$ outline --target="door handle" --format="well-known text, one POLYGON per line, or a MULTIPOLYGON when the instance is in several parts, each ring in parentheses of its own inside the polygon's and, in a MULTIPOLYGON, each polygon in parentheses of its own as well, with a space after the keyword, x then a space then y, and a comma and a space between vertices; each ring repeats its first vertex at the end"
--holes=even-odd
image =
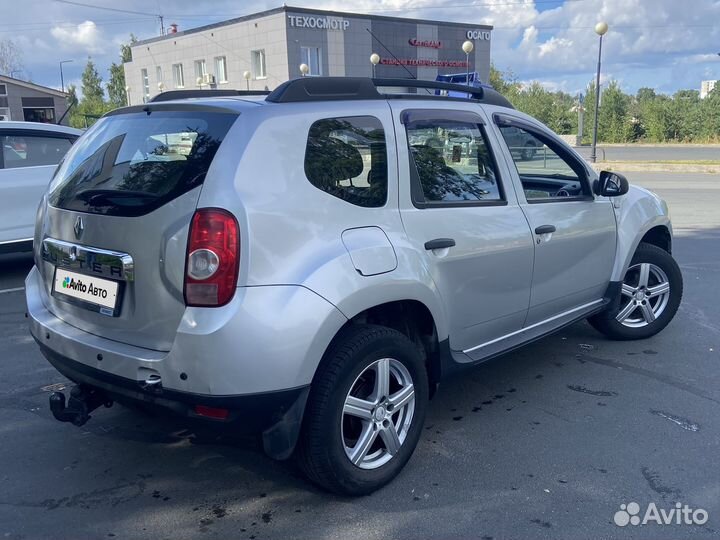
POLYGON ((427 250, 431 250, 454 247, 456 244, 455 240, 450 238, 438 238, 425 242, 424 247, 427 250))
POLYGON ((556 231, 556 227, 553 225, 543 225, 535 228, 535 234, 538 235, 553 233, 556 231))

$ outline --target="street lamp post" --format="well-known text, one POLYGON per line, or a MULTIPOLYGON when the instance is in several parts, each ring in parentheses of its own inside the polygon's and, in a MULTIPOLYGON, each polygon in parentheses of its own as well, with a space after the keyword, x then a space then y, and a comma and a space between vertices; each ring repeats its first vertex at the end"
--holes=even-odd
MULTIPOLYGON (((464 53, 465 51, 466 57, 466 80, 467 86, 470 86, 470 69, 469 54, 474 50, 474 45, 472 41, 468 40, 462 44, 462 49, 464 53)), ((468 98, 471 96, 468 92, 468 98)))
POLYGON ((602 54, 602 42, 604 34, 608 31, 608 25, 604 22, 598 22, 595 27, 595 31, 599 36, 599 47, 597 68, 595 92, 595 110, 593 134, 592 147, 590 159, 595 164, 597 155, 596 152, 599 112, 600 90, 601 56, 602 54))
POLYGON ((64 83, 63 64, 65 63, 69 63, 74 61, 72 60, 65 60, 59 62, 60 67, 61 85, 62 92, 64 93, 64 83))
POLYGON ((308 65, 304 63, 301 63, 299 66, 299 70, 301 74, 302 77, 304 77, 309 73, 310 69, 308 65))
POLYGON ((243 77, 246 81, 246 87, 248 91, 250 90, 249 85, 252 74, 249 70, 247 70, 243 72, 243 77))
POLYGON ((376 67, 379 63, 381 59, 379 55, 376 53, 372 53, 370 57, 370 61, 372 65, 372 74, 373 78, 376 78, 376 67))

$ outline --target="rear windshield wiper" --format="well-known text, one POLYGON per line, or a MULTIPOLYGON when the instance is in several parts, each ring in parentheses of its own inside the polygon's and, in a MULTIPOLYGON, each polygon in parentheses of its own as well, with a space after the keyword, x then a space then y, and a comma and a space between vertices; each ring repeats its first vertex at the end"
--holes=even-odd
POLYGON ((139 201, 141 205, 159 198, 159 195, 153 193, 141 191, 125 190, 95 189, 81 191, 75 196, 79 199, 85 202, 90 206, 105 206, 109 205, 126 206, 133 206, 135 201, 139 201))

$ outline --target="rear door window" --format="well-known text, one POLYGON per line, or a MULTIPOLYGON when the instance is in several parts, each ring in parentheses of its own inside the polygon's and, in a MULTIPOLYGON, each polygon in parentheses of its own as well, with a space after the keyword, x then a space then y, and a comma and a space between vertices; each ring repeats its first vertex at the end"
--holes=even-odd
POLYGON ((237 117, 234 113, 197 111, 153 111, 113 115, 101 119, 81 138, 58 170, 50 186, 50 204, 63 209, 120 216, 136 216, 148 213, 202 184, 214 157, 227 132, 237 117))
POLYGON ((425 110, 411 110, 403 112, 403 119, 406 129, 411 159, 411 171, 413 204, 418 208, 446 205, 504 204, 505 200, 497 171, 496 163, 487 140, 482 119, 475 114, 467 111, 425 110))
POLYGON ((22 135, 12 135, 0 136, 0 143, 2 150, 2 156, 3 168, 7 169, 28 167, 57 165, 72 146, 73 141, 69 138, 43 136, 41 135, 24 134, 22 135))

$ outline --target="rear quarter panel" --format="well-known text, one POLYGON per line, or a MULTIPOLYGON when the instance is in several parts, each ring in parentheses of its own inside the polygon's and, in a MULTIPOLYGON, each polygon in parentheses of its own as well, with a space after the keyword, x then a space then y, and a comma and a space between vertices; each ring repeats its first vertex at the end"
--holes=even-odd
POLYGON ((244 114, 224 143, 235 145, 234 165, 229 159, 225 165, 234 171, 233 181, 224 182, 205 182, 198 206, 218 206, 230 210, 238 219, 241 231, 241 256, 239 286, 299 285, 310 289, 330 302, 349 318, 372 306, 396 300, 416 300, 424 303, 435 317, 440 338, 447 337, 441 305, 433 282, 412 246, 407 242, 398 209, 397 159, 391 111, 386 101, 365 101, 360 108, 357 102, 325 102, 320 109, 316 103, 268 104, 244 114), (387 143, 388 179, 388 199, 382 208, 364 208, 345 202, 322 191, 311 184, 305 175, 304 162, 308 131, 312 123, 320 119, 350 116, 374 116, 382 122, 387 143), (397 256, 397 269, 365 277, 357 271, 342 239, 343 231, 362 227, 378 227, 386 234, 397 256))

